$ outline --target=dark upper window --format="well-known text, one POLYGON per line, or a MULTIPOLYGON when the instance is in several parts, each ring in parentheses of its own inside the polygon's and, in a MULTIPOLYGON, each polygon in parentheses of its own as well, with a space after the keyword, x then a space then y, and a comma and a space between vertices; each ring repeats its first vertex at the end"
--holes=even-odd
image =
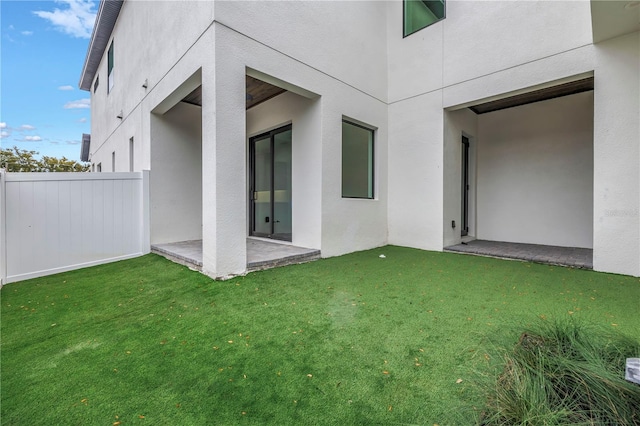
POLYGON ((403 0, 403 23, 403 36, 405 37, 428 26, 445 18, 445 0, 403 0))
POLYGON ((374 199, 374 130, 345 120, 343 120, 342 125, 342 198, 357 198, 374 199))
POLYGON ((97 88, 99 85, 99 75, 97 75, 94 83, 93 90, 94 94, 96 92, 97 88))
POLYGON ((114 47, 113 40, 108 50, 108 93, 110 92, 113 87, 114 81, 113 69, 114 67, 114 47))

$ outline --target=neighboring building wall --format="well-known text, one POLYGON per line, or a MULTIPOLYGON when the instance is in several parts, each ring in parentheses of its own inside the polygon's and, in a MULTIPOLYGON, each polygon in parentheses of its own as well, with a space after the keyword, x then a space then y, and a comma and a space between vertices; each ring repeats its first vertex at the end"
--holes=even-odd
POLYGON ((151 243, 156 244, 180 241, 197 240, 202 239, 202 124, 200 107, 181 102, 163 115, 151 114, 151 139, 153 143, 151 147, 150 200, 150 221, 151 243))
POLYGON ((484 114, 478 116, 477 185, 477 238, 487 240, 591 248, 593 239, 593 91, 484 114))

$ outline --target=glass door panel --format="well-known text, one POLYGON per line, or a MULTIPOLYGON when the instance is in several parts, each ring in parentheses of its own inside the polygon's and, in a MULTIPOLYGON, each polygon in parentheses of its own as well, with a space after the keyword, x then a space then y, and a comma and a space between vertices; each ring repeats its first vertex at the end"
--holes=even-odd
POLYGON ((291 135, 292 131, 290 129, 274 135, 274 148, 273 152, 274 158, 274 206, 274 222, 273 237, 279 239, 291 241, 292 225, 292 184, 291 180, 292 170, 291 135))
POLYGON ((251 176, 250 182, 251 230, 251 235, 259 236, 290 241, 292 240, 292 173, 291 126, 287 126, 256 137, 250 140, 250 154, 251 176))
POLYGON ((253 175, 254 179, 253 192, 253 234, 267 236, 271 234, 272 204, 271 198, 272 176, 271 138, 268 136, 260 139, 255 139, 253 149, 253 175))

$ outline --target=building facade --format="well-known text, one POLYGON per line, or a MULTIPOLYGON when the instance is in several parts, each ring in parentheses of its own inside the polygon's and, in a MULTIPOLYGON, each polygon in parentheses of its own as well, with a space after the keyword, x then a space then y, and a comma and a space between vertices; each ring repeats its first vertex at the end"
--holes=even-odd
POLYGON ((102 1, 79 86, 91 92, 92 130, 85 146, 94 172, 150 170, 151 244, 203 239, 203 272, 217 278, 246 272, 246 238, 251 235, 286 241, 297 246, 320 249, 324 258, 388 244, 438 251, 469 238, 593 249, 594 270, 640 276, 640 4, 633 1, 307 1, 102 1))

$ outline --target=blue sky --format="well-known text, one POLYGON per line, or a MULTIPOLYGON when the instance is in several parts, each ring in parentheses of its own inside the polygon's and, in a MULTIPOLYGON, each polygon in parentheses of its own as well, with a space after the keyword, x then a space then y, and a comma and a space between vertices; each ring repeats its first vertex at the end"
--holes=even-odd
POLYGON ((14 1, 0 0, 0 131, 2 148, 14 147, 37 151, 42 155, 67 158, 79 161, 81 133, 90 133, 90 93, 77 88, 94 21, 98 3, 84 0, 42 1, 14 1))

